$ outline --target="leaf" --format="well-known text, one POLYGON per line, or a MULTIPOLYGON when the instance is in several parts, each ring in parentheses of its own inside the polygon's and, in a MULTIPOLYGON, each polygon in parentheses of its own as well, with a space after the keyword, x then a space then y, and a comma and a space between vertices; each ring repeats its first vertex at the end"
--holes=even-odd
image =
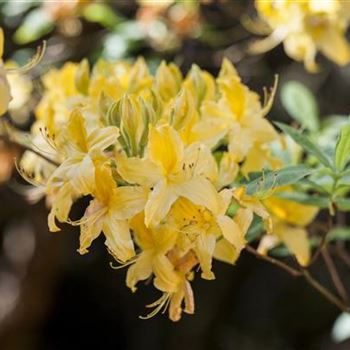
POLYGON ((253 222, 252 223, 245 237, 246 239, 249 243, 255 240, 260 237, 263 232, 265 232, 265 227, 260 217, 254 216, 253 222))
POLYGON ((320 150, 319 146, 315 145, 307 136, 301 134, 300 132, 293 128, 283 123, 275 122, 275 123, 282 131, 288 135, 308 153, 316 157, 321 163, 327 167, 332 169, 333 167, 331 162, 329 158, 325 153, 320 150))
POLYGON ((24 44, 32 42, 42 37, 52 31, 54 27, 54 23, 49 16, 47 12, 40 8, 32 11, 27 15, 21 25, 16 31, 14 35, 14 39, 16 43, 20 44, 24 44))
POLYGON ((339 227, 341 228, 336 228, 331 230, 327 236, 327 239, 328 241, 341 240, 345 241, 350 240, 350 228, 346 227, 339 227))
POLYGON ((106 4, 100 3, 92 3, 84 8, 83 15, 87 21, 98 23, 104 27, 108 28, 109 27, 113 27, 121 21, 122 19, 117 15, 116 14, 111 7, 106 4))
POLYGON ((341 129, 335 152, 335 160, 334 158, 336 168, 339 172, 343 170, 344 170, 345 167, 350 156, 350 124, 344 125, 341 129))
POLYGON ((319 112, 316 100, 313 94, 306 86, 301 83, 297 81, 289 81, 282 86, 281 93, 281 100, 282 104, 292 118, 299 122, 301 125, 311 131, 317 131, 319 128, 319 112))
POLYGON ((335 202, 337 206, 338 210, 343 211, 350 211, 350 199, 348 198, 339 198, 335 200, 335 202))
POLYGON ((320 208, 328 208, 329 202, 329 198, 327 197, 314 195, 310 195, 306 193, 300 192, 278 192, 277 194, 276 192, 276 197, 289 200, 303 204, 308 205, 316 206, 320 208))
POLYGON ((265 193, 274 188, 287 185, 293 184, 297 182, 314 171, 310 168, 304 165, 299 165, 297 166, 291 166, 275 171, 268 170, 262 172, 260 176, 253 180, 245 184, 247 189, 247 194, 261 193, 265 193))

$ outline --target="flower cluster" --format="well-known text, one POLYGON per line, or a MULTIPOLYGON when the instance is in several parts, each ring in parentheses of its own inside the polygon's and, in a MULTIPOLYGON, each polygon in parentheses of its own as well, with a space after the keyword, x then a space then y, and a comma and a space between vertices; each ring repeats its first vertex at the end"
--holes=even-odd
POLYGON ((37 119, 32 128, 32 140, 36 150, 45 157, 27 151, 22 158, 19 168, 24 177, 37 187, 36 195, 46 195, 52 207, 48 218, 50 231, 60 231, 59 223, 69 223, 80 227, 80 253, 85 254, 94 240, 103 233, 108 251, 122 266, 128 266, 126 285, 135 291, 138 282, 154 276, 153 285, 164 294, 154 305, 156 312, 168 305, 170 318, 176 320, 180 319, 183 303, 185 312, 193 313, 194 304, 190 282, 194 276, 193 268, 199 264, 202 278, 210 280, 215 278, 212 268, 212 258, 234 264, 246 244, 245 235, 253 219, 254 213, 269 222, 269 214, 259 200, 244 193, 244 188, 227 188, 239 177, 252 171, 259 171, 264 167, 276 167, 277 161, 270 155, 269 144, 279 136, 265 117, 271 105, 275 86, 262 104, 258 95, 243 84, 234 67, 228 60, 224 60, 217 79, 194 64, 185 78, 175 64, 162 62, 154 76, 150 74, 144 60, 140 58, 135 63, 98 61, 91 71, 88 62, 84 60, 80 64, 68 63, 58 70, 50 70, 43 78, 45 93, 36 110, 37 119), (92 197, 83 217, 75 222, 69 218, 71 206, 78 198, 88 195, 92 197))
POLYGON ((253 52, 265 52, 283 42, 286 53, 292 58, 298 61, 303 61, 307 70, 311 72, 317 71, 318 67, 315 61, 317 52, 321 51, 326 57, 340 65, 346 65, 350 60, 350 46, 346 39, 346 32, 349 25, 350 17, 350 4, 348 1, 334 0, 327 0, 323 1, 315 0, 305 0, 301 1, 287 0, 256 0, 255 2, 259 17, 269 26, 265 29, 261 24, 255 22, 255 30, 261 34, 271 34, 263 40, 253 43, 251 48, 253 52))

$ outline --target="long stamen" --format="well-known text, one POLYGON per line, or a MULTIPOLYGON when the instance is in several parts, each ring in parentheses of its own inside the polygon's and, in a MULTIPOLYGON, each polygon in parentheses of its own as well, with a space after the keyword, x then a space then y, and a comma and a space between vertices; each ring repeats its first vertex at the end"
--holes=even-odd
POLYGON ((43 41, 42 45, 41 45, 37 48, 37 52, 35 54, 28 63, 21 67, 15 68, 11 68, 5 70, 9 74, 23 74, 27 72, 37 65, 42 59, 46 50, 46 41, 43 41))

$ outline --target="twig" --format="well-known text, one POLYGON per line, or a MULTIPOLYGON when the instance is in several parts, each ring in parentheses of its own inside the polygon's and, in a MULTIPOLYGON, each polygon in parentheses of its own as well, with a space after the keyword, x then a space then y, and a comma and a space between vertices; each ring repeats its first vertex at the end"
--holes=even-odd
POLYGON ((325 246, 322 250, 321 254, 322 254, 324 260, 334 285, 339 295, 345 302, 348 301, 348 298, 346 290, 341 280, 336 267, 332 258, 329 252, 325 246))
POLYGON ((314 254, 311 258, 310 260, 310 264, 308 265, 312 265, 317 259, 324 247, 325 247, 327 240, 328 233, 331 231, 333 224, 333 220, 331 216, 329 216, 328 219, 326 230, 322 237, 321 241, 314 254))
POLYGON ((305 278, 310 285, 318 291, 329 301, 333 304, 335 305, 341 310, 348 313, 350 312, 350 307, 348 306, 330 292, 311 276, 309 272, 305 269, 301 269, 302 273, 305 278))
POLYGON ((257 250, 252 247, 248 245, 247 244, 246 249, 249 253, 254 255, 258 258, 262 260, 264 260, 282 269, 291 275, 295 277, 301 276, 302 274, 299 270, 295 269, 279 260, 276 259, 269 256, 260 254, 257 250))
POLYGON ((335 251, 339 258, 345 263, 348 268, 350 268, 350 257, 348 253, 346 251, 344 247, 343 242, 338 242, 340 241, 336 242, 336 247, 335 251))
POLYGON ((324 287, 316 280, 311 276, 308 270, 304 268, 300 268, 300 270, 295 269, 288 265, 278 260, 271 257, 260 254, 257 250, 252 247, 248 245, 245 249, 251 254, 282 269, 294 277, 298 277, 303 276, 308 283, 329 301, 336 306, 341 310, 345 312, 350 312, 350 307, 346 305, 343 301, 338 298, 324 287))

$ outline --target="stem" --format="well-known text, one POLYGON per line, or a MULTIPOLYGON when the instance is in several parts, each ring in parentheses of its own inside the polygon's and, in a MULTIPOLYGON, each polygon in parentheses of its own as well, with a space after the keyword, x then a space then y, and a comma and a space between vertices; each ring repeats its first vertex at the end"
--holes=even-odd
POLYGON ((341 280, 336 267, 333 260, 326 247, 322 250, 322 255, 327 267, 334 285, 339 295, 343 300, 343 301, 347 301, 348 299, 347 293, 345 288, 341 280))
POLYGON ((333 224, 333 220, 332 216, 329 215, 328 218, 326 230, 322 237, 321 241, 314 254, 311 258, 309 266, 310 265, 312 265, 317 259, 321 252, 324 248, 326 244, 327 240, 328 233, 331 231, 333 224))
POLYGON ((276 259, 269 256, 260 254, 257 250, 252 247, 248 245, 247 244, 246 249, 250 254, 251 254, 262 260, 266 261, 282 269, 294 277, 297 277, 302 275, 302 274, 299 270, 295 269, 287 264, 286 264, 281 261, 276 259))
POLYGON ((302 269, 301 271, 306 280, 312 287, 318 291, 329 301, 333 304, 335 305, 341 310, 348 313, 350 312, 350 308, 344 303, 335 296, 324 287, 316 280, 314 279, 306 269, 302 269))
POLYGON ((341 310, 348 313, 350 312, 350 307, 348 306, 341 300, 329 291, 310 275, 309 271, 301 267, 300 270, 295 269, 288 265, 278 260, 268 256, 263 255, 257 252, 257 250, 247 244, 246 250, 251 254, 282 269, 294 277, 298 277, 303 276, 307 282, 330 302, 336 306, 341 310))

